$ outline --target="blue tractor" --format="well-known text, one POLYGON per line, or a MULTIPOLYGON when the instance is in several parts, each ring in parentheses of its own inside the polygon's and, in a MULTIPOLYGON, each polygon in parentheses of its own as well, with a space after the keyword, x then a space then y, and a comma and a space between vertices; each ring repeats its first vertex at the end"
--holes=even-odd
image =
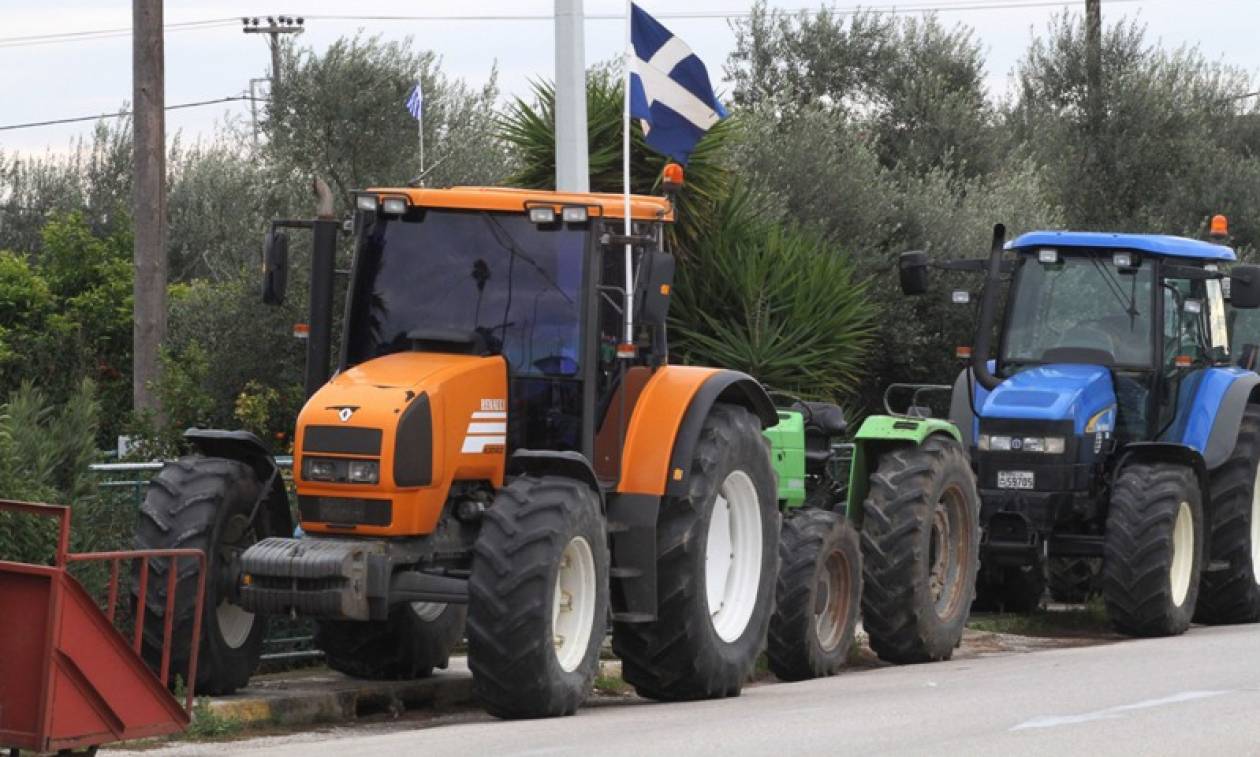
MULTIPOLYGON (((907 295, 926 292, 929 266, 985 274, 974 343, 953 389, 950 415, 964 436, 980 488, 982 537, 977 602, 1018 610, 1035 608, 1044 593, 1047 562, 1052 576, 1065 565, 1100 564, 1098 583, 1112 623, 1127 635, 1156 636, 1180 634, 1192 623, 1256 623, 1260 614, 1260 375, 1239 366, 1230 349, 1230 309, 1260 307, 1260 266, 1235 264, 1234 250, 1221 244, 1169 236, 1080 232, 1031 232, 1007 243, 1003 226, 997 225, 988 259, 931 263, 925 252, 904 252, 899 261, 900 284, 907 295)), ((970 294, 959 290, 952 300, 967 303, 970 294)))

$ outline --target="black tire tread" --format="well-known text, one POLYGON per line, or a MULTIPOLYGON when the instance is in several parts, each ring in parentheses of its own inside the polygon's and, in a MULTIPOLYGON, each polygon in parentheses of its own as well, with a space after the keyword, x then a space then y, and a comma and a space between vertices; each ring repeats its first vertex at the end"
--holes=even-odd
POLYGON ((862 571, 860 539, 855 529, 840 516, 827 510, 807 509, 784 518, 780 541, 780 569, 777 583, 775 611, 771 619, 768 635, 767 656, 770 669, 781 681, 798 681, 834 675, 846 663, 855 636, 860 607, 862 571), (836 550, 843 552, 854 570, 850 578, 851 593, 844 634, 834 650, 825 651, 817 644, 814 614, 818 568, 836 550))
POLYGON ((876 470, 870 477, 870 489, 863 507, 862 548, 864 568, 862 600, 863 623, 871 648, 883 660, 900 664, 948 660, 959 641, 974 594, 979 552, 979 497, 965 452, 957 441, 935 434, 918 446, 901 446, 881 456, 876 470), (964 479, 964 496, 971 511, 972 532, 962 579, 965 583, 960 612, 963 617, 943 624, 937 616, 928 590, 927 540, 920 532, 930 523, 936 503, 931 499, 939 481, 951 474, 964 479))
POLYGON ((470 603, 467 622, 469 660, 475 695, 490 714, 503 718, 548 717, 573 714, 591 691, 598 667, 598 651, 607 612, 607 550, 603 520, 597 496, 586 484, 561 476, 520 476, 498 491, 493 505, 485 511, 481 533, 474 548, 474 565, 469 584, 470 603), (551 591, 558 557, 565 546, 568 520, 579 516, 579 509, 597 520, 599 535, 589 543, 595 555, 599 596, 595 610, 594 654, 576 672, 582 680, 571 686, 546 672, 555 657, 551 634, 551 591))
POLYGON ((1198 482, 1192 468, 1169 463, 1132 463, 1121 469, 1112 493, 1105 534, 1102 591, 1110 620, 1118 630, 1129 635, 1148 637, 1178 635, 1188 628, 1198 592, 1198 573, 1202 563, 1202 512, 1195 526, 1195 539, 1199 549, 1189 591, 1181 608, 1173 608, 1169 578, 1173 526, 1182 498, 1201 508, 1198 482))
POLYGON ((1195 620, 1206 624, 1238 624, 1260 622, 1260 588, 1254 577, 1251 549, 1251 511, 1253 488, 1260 456, 1260 405, 1249 404, 1245 409, 1235 447, 1227 461, 1211 473, 1210 482, 1211 501, 1205 561, 1222 568, 1203 571, 1195 620))
MULTIPOLYGON (((218 514, 226 495, 252 503, 262 488, 251 468, 242 463, 229 459, 189 456, 166 465, 151 479, 133 537, 136 550, 188 548, 202 550, 207 556, 207 594, 204 616, 215 613, 215 545, 210 543, 218 514)), ((170 653, 171 680, 185 676, 188 666, 194 620, 197 571, 194 560, 179 560, 170 653)), ((150 559, 142 647, 143 657, 156 669, 162 656, 168 561, 164 559, 150 559)), ((246 685, 253 671, 252 666, 218 665, 207 638, 214 625, 203 621, 196 689, 198 693, 209 695, 229 694, 246 685)), ((267 619, 258 616, 248 645, 260 644, 267 619)), ((131 590, 133 606, 138 605, 138 566, 134 569, 131 590)))
MULTIPOLYGON (((711 652, 709 638, 714 632, 695 621, 694 608, 705 601, 703 575, 695 575, 690 566, 703 559, 705 517, 720 481, 715 480, 719 467, 729 453, 744 450, 759 470, 748 471, 755 483, 764 478, 773 490, 773 474, 768 443, 754 414, 740 406, 716 403, 704 424, 692 458, 687 495, 662 500, 657 531, 658 620, 648 623, 614 623, 613 650, 623 663, 623 677, 641 696, 662 701, 684 701, 736 696, 755 665, 757 653, 764 644, 773 604, 773 584, 778 562, 777 547, 767 550, 771 567, 762 573, 762 581, 770 583, 767 600, 755 610, 743 637, 751 633, 759 640, 757 651, 734 663, 720 661, 711 652)), ((773 531, 777 538, 779 513, 773 508, 773 531)))

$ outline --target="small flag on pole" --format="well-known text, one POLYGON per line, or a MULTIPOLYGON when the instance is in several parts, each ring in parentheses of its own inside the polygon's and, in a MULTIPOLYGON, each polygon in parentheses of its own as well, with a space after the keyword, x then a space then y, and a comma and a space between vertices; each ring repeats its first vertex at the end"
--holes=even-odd
POLYGON ((727 114, 714 92, 705 66, 686 44, 636 4, 631 5, 631 40, 634 52, 631 71, 630 114, 641 120, 648 146, 685 164, 696 144, 710 128, 727 114))
POLYGON ((422 118, 423 96, 421 83, 418 79, 406 102, 406 106, 411 115, 418 120, 422 118))

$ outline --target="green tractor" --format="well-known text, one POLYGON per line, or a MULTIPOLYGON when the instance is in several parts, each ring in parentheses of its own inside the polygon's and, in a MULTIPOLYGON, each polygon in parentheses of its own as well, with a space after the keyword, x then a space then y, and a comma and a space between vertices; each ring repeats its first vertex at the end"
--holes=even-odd
POLYGON ((949 391, 950 387, 893 384, 885 394, 885 415, 867 416, 851 442, 844 441, 848 428, 840 407, 776 395, 780 424, 766 430, 778 476, 778 497, 783 514, 776 605, 769 627, 767 655, 771 670, 782 680, 795 681, 833 675, 846 663, 855 638, 859 607, 871 648, 885 661, 901 664, 947 660, 959 644, 973 598, 979 553, 979 495, 958 428, 935 417, 921 400, 933 391, 949 391), (902 412, 893 411, 890 398, 909 392, 909 407, 902 412))

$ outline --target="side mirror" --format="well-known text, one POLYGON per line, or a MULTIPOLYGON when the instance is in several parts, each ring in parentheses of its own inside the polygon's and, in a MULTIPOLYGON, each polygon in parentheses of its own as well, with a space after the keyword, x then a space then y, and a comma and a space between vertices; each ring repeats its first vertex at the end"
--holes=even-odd
POLYGON ((903 252, 899 257, 898 266, 901 288, 904 295, 920 295, 926 293, 928 286, 928 256, 926 252, 920 251, 903 252))
POLYGON ((666 323, 670 302, 670 297, 676 264, 674 256, 666 252, 655 251, 644 253, 638 277, 638 290, 635 298, 638 318, 642 323, 652 326, 662 326, 666 323))
POLYGON ((1230 272, 1230 299, 1233 307, 1243 309, 1254 309, 1260 307, 1260 265, 1234 265, 1230 272))
POLYGON ((283 304, 287 287, 288 257, 288 235, 280 229, 272 229, 267 235, 264 246, 263 265, 262 300, 264 304, 273 305, 283 304))

